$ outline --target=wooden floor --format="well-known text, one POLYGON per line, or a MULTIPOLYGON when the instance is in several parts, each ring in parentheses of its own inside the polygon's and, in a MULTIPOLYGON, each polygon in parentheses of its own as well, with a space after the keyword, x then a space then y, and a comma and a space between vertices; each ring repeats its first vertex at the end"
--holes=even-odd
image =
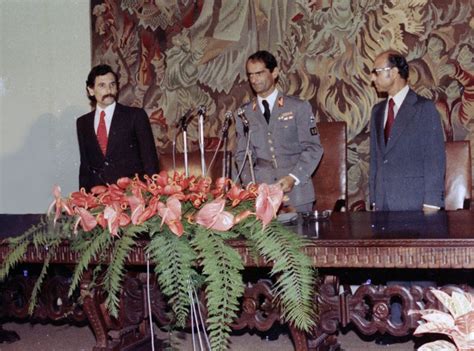
MULTIPOLYGON (((24 324, 12 323, 7 323, 3 325, 4 329, 16 331, 21 337, 20 341, 10 344, 0 344, 0 351, 82 351, 91 350, 94 344, 94 338, 92 332, 89 327, 78 327, 66 325, 59 326, 23 323, 24 324)), ((268 341, 262 340, 260 336, 255 335, 251 335, 247 333, 240 336, 232 336, 230 351, 268 351, 272 350, 285 351, 289 351, 293 350, 293 346, 287 334, 280 335, 279 339, 275 341, 268 341)), ((376 345, 374 341, 363 341, 354 331, 350 331, 345 334, 341 334, 339 339, 343 350, 350 351, 370 351, 374 350, 403 351, 414 350, 414 345, 412 341, 388 346, 382 346, 376 345)), ((192 350, 192 344, 190 335, 185 334, 176 336, 179 343, 178 350, 192 350)), ((166 336, 160 332, 158 337, 162 338, 166 336)))

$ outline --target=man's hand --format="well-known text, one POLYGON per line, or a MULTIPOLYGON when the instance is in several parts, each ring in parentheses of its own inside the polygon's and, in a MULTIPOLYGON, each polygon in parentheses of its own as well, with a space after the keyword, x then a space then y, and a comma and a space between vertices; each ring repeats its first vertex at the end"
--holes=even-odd
POLYGON ((292 177, 288 175, 283 177, 276 182, 276 184, 280 185, 284 193, 289 192, 291 191, 295 183, 295 179, 292 177))

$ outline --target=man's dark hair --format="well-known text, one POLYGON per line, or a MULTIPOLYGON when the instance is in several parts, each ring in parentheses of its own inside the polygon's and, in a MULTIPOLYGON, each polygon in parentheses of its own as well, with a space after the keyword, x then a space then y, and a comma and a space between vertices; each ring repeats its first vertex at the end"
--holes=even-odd
POLYGON ((405 57, 398 53, 394 53, 390 52, 389 54, 388 52, 388 58, 387 60, 390 66, 398 68, 398 71, 401 77, 405 80, 407 80, 409 76, 409 67, 408 62, 407 62, 405 57))
POLYGON ((113 74, 118 85, 118 79, 116 74, 109 65, 104 64, 100 64, 92 68, 87 78, 86 82, 86 86, 92 89, 95 83, 95 80, 97 76, 102 76, 111 73, 113 74))
POLYGON ((266 68, 271 72, 277 67, 277 62, 275 57, 269 52, 264 50, 260 50, 248 57, 247 62, 250 61, 259 61, 264 63, 266 68))

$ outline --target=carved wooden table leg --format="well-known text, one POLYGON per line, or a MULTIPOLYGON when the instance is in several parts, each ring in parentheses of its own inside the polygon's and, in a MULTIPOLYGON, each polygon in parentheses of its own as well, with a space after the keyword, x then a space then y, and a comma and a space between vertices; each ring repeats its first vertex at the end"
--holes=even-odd
POLYGON ((86 271, 83 276, 80 286, 80 294, 83 301, 83 307, 96 339, 96 344, 93 349, 95 351, 103 351, 108 350, 108 338, 106 324, 100 312, 100 303, 99 303, 96 289, 90 289, 91 277, 91 271, 86 271))

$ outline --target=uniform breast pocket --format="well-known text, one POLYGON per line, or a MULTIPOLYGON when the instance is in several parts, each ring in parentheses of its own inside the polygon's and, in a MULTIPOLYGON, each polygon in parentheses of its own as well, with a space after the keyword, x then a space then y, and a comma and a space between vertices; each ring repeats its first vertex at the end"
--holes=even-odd
POLYGON ((292 120, 287 120, 279 121, 277 125, 276 132, 278 136, 286 140, 288 140, 288 142, 297 142, 297 128, 294 119, 290 119, 292 120))

